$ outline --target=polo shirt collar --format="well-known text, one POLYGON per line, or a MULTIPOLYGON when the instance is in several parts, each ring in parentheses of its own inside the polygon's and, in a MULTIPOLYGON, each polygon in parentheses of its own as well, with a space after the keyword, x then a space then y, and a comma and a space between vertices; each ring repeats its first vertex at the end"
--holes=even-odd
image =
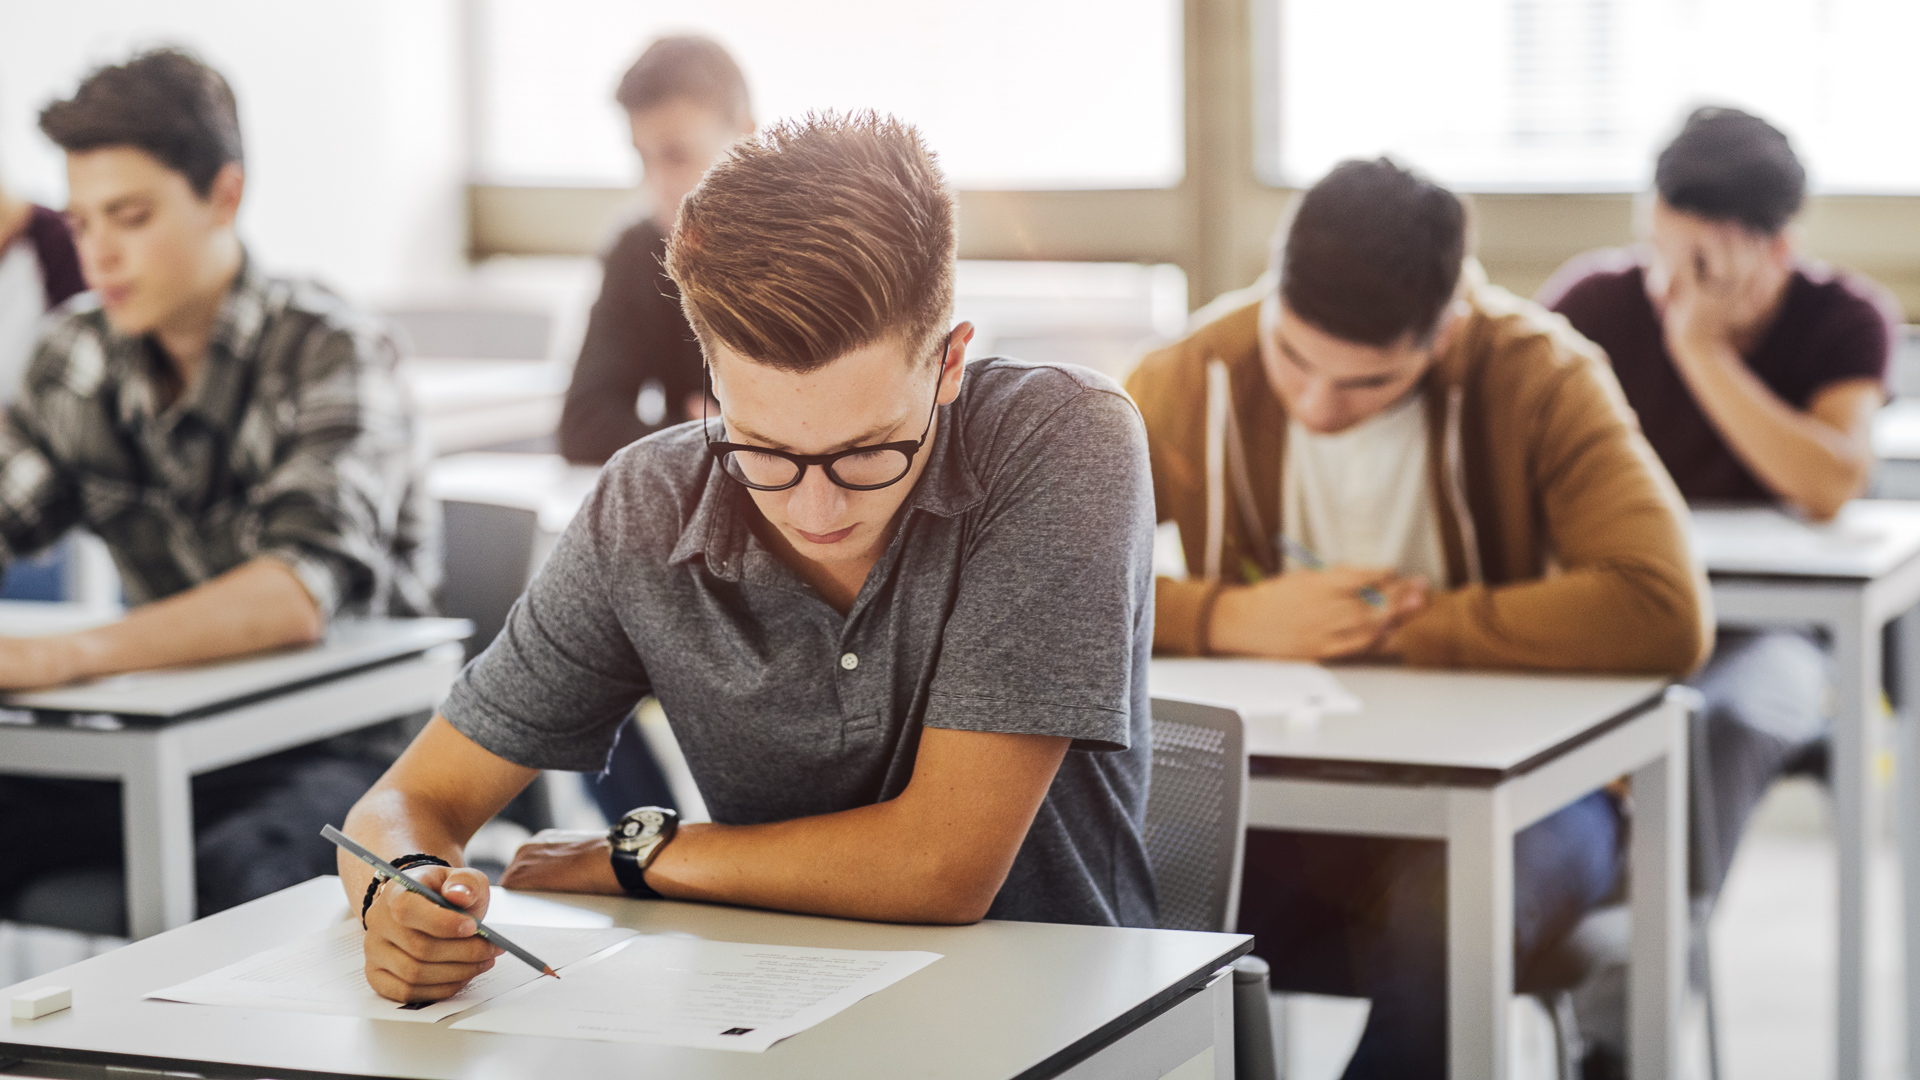
MULTIPOLYGON (((794 576, 753 534, 746 515, 751 512, 747 490, 709 460, 704 471, 705 481, 691 515, 668 559, 669 565, 680 565, 699 555, 712 573, 726 580, 762 580, 772 584, 794 576)), ((940 407, 935 436, 926 451, 929 462, 897 514, 923 511, 950 519, 978 505, 985 497, 985 489, 969 463, 955 408, 965 397, 965 388, 957 401, 940 407)))

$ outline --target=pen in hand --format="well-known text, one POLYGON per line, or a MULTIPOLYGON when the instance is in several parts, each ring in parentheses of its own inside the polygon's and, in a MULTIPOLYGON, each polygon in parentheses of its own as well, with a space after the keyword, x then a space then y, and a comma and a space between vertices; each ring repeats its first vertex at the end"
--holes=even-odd
MULTIPOLYGON (((1313 551, 1302 544, 1283 534, 1277 534, 1277 540, 1288 558, 1315 572, 1324 571, 1327 567, 1325 561, 1313 551)), ((1358 592, 1358 596, 1369 605, 1375 608, 1384 608, 1387 602, 1385 596, 1378 590, 1371 586, 1364 586, 1358 592)))
MULTIPOLYGON (((464 914, 462 909, 433 890, 409 877, 372 852, 346 836, 329 824, 323 827, 320 835, 374 868, 379 874, 399 882, 406 888, 442 908, 464 914)), ((475 935, 512 954, 546 976, 559 977, 552 967, 475 918, 475 935)))

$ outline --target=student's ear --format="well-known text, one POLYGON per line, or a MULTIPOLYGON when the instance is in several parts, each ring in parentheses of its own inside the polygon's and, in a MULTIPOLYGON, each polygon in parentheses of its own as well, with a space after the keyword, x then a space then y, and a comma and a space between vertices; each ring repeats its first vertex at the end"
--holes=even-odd
POLYGON ((960 389, 967 347, 975 333, 975 326, 970 322, 962 321, 949 335, 945 354, 942 360, 942 371, 937 400, 939 404, 947 404, 956 399, 960 389))
POLYGON ((1431 354, 1436 356, 1445 353, 1451 346, 1455 338, 1465 324, 1472 307, 1461 290, 1456 293, 1443 312, 1432 339, 1431 354))
POLYGON ((244 169, 238 162, 227 162, 217 173, 209 191, 208 200, 215 209, 217 223, 222 226, 231 225, 236 218, 244 190, 244 169))
POLYGON ((1768 258, 1776 267, 1785 268, 1791 264, 1798 245, 1798 225, 1790 222, 1771 237, 1767 249, 1768 258))

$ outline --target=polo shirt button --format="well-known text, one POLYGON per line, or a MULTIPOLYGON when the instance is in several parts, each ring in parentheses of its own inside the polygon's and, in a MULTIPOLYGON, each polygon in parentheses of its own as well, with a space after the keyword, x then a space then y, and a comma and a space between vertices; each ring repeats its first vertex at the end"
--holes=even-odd
POLYGON ((846 652, 840 658, 840 666, 845 670, 851 671, 857 668, 860 660, 854 652, 846 652))

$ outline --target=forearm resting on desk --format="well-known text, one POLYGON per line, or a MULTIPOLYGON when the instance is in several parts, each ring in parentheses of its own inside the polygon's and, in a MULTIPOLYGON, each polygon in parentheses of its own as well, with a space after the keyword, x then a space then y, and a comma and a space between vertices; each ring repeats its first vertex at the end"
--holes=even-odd
POLYGON ((0 639, 0 684, 13 689, 54 685, 96 676, 196 663, 317 641, 324 629, 324 616, 292 570, 280 560, 262 556, 182 593, 137 608, 117 622, 85 631, 36 639, 0 639))
MULTIPOLYGON (((687 825, 665 846, 647 874, 648 884, 665 896, 877 921, 960 924, 983 918, 1000 889, 1070 743, 1066 738, 925 728, 911 781, 899 796, 885 802, 817 816, 751 826, 687 825)), ((581 838, 526 845, 503 879, 505 886, 618 892, 603 839, 581 838)))
POLYGON ((1872 417, 1884 401, 1881 385, 1873 379, 1850 379, 1833 384, 1818 392, 1804 411, 1778 398, 1730 347, 1676 353, 1676 361, 1700 405, 1741 460, 1777 496, 1819 520, 1831 519, 1845 503, 1865 491, 1874 463, 1870 437, 1872 417))

